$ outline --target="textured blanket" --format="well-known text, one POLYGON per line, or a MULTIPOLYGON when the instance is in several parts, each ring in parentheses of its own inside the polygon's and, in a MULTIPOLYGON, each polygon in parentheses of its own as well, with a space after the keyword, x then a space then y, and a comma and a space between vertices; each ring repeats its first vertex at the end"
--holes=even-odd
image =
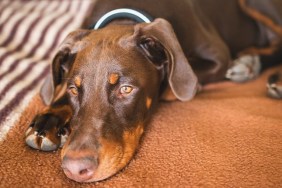
POLYGON ((46 0, 42 1, 8 0, 2 0, 0 3, 0 142, 5 136, 5 135, 14 124, 33 96, 37 93, 42 81, 50 71, 50 60, 56 48, 69 32, 79 27, 84 19, 87 12, 91 8, 92 1, 88 0, 78 1, 80 0, 54 0, 50 1, 46 0))
POLYGON ((87 0, 79 1, 75 0, 47 1, 19 1, 1 0, 0 5, 0 150, 0 187, 8 188, 15 187, 282 187, 282 101, 267 98, 265 85, 268 75, 282 68, 281 66, 267 71, 256 80, 243 84, 237 84, 226 82, 206 86, 203 92, 190 102, 183 102, 161 103, 159 108, 146 130, 139 149, 134 158, 126 168, 110 179, 96 183, 80 184, 66 178, 60 166, 60 150, 53 152, 43 152, 31 149, 24 143, 24 133, 35 114, 41 111, 44 106, 37 93, 42 81, 49 72, 50 59, 57 45, 69 31, 79 27, 88 9, 91 5, 91 1, 87 0))
POLYGON ((39 96, 35 97, 0 147, 0 187, 81 187, 187 187, 282 187, 282 101, 267 98, 265 84, 268 75, 275 70, 270 70, 256 80, 245 84, 235 84, 227 82, 207 86, 201 94, 196 97, 193 101, 185 102, 161 103, 160 107, 146 131, 138 152, 128 166, 114 177, 99 183, 80 184, 66 178, 61 168, 60 159, 60 150, 55 152, 42 152, 32 149, 25 145, 23 133, 35 114, 41 110, 43 106, 39 96))

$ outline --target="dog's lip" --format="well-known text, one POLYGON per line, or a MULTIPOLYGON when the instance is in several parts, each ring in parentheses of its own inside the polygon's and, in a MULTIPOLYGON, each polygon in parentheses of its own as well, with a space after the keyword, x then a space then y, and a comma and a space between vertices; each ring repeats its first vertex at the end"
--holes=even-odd
POLYGON ((109 178, 116 174, 115 172, 114 174, 107 176, 103 176, 96 178, 92 178, 94 177, 87 179, 89 180, 82 181, 85 183, 97 182, 105 180, 108 178, 109 178))
MULTIPOLYGON (((87 183, 93 182, 97 182, 105 180, 119 173, 121 169, 123 169, 126 165, 123 166, 121 162, 121 160, 119 157, 120 160, 119 160, 113 165, 111 169, 107 169, 107 170, 99 168, 99 165, 97 169, 98 170, 96 170, 91 178, 83 182, 89 182, 87 183)), ((131 160, 129 160, 126 164, 129 164, 127 163, 131 160)))

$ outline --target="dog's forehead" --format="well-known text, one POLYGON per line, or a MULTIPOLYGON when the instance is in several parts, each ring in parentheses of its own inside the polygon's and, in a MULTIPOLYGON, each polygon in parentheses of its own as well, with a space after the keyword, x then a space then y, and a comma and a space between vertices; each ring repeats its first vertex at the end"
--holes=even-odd
POLYGON ((92 75, 94 74, 99 76, 101 78, 108 75, 113 74, 117 74, 120 76, 129 76, 134 77, 138 75, 144 75, 147 71, 151 69, 148 64, 147 60, 138 50, 134 49, 129 50, 125 50, 117 46, 112 46, 111 48, 99 47, 98 49, 94 49, 91 53, 87 52, 78 54, 75 61, 74 65, 74 69, 77 74, 92 75))
POLYGON ((108 74, 117 72, 129 74, 136 75, 141 72, 146 72, 147 60, 138 49, 136 42, 133 37, 133 28, 129 27, 122 27, 124 32, 115 32, 116 26, 111 26, 111 27, 104 29, 92 32, 83 39, 87 44, 82 50, 78 51, 75 59, 74 68, 76 71, 83 72, 86 74, 97 74, 99 71, 99 74, 108 74))
POLYGON ((92 47, 96 45, 101 45, 101 43, 112 44, 118 43, 120 40, 125 39, 133 35, 134 31, 134 26, 130 25, 111 25, 104 28, 96 30, 91 30, 89 34, 82 38, 81 40, 86 42, 87 44, 92 46, 92 47))
POLYGON ((74 65, 74 68, 83 70, 86 69, 90 71, 93 71, 93 69, 97 70, 98 68, 105 70, 120 69, 124 69, 125 67, 130 68, 132 63, 136 64, 137 61, 134 61, 134 58, 138 58, 136 56, 136 49, 133 48, 129 49, 125 49, 121 47, 118 43, 119 42, 111 41, 101 41, 99 44, 99 42, 94 45, 90 45, 86 47, 82 50, 77 53, 74 65))
POLYGON ((115 26, 111 26, 101 29, 97 30, 93 30, 86 36, 82 38, 79 42, 84 44, 83 48, 77 52, 77 60, 83 63, 87 63, 95 60, 95 62, 101 62, 111 60, 115 60, 120 59, 121 56, 125 56, 130 53, 135 44, 133 39, 132 41, 133 27, 131 26, 117 26, 113 25, 115 26))

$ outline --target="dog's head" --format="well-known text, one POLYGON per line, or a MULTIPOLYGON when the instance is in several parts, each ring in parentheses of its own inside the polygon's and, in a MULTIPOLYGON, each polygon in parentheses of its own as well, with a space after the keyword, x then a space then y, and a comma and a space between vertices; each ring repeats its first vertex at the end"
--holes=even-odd
MULTIPOLYGON (((71 122, 72 132, 62 151, 63 168, 67 176, 75 181, 86 182, 102 180, 114 174, 124 167, 132 157, 137 147, 145 125, 154 107, 158 101, 163 87, 169 87, 175 97, 183 101, 191 99, 195 93, 197 85, 197 80, 186 59, 170 24, 162 19, 157 19, 149 24, 142 23, 134 26, 127 26, 113 25, 96 31, 92 30, 78 30, 68 35, 54 59, 52 67, 53 82, 44 85, 54 89, 53 93, 59 93, 55 91, 65 89, 68 95, 69 101, 73 109, 73 116, 71 122)), ((47 102, 56 100, 56 96, 52 97, 51 93, 43 92, 43 99, 47 102)))

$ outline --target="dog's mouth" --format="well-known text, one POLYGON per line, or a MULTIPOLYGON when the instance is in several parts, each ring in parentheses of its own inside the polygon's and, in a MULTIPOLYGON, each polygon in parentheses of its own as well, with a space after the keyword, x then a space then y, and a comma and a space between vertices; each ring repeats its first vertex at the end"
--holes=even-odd
POLYGON ((100 156, 97 160, 95 157, 91 157, 90 155, 85 157, 68 158, 64 157, 62 164, 62 168, 66 176, 71 179, 78 182, 89 182, 100 181, 112 176, 113 175, 119 171, 123 166, 121 162, 121 158, 122 159, 124 154, 122 153, 118 147, 116 147, 116 151, 113 151, 116 153, 112 153, 108 155, 110 156, 104 156, 104 158, 100 158, 100 156))
POLYGON ((94 182, 104 180, 114 175, 118 172, 125 167, 132 158, 138 146, 140 138, 143 133, 143 126, 139 126, 133 130, 124 131, 122 138, 122 142, 117 142, 109 139, 99 138, 99 148, 95 150, 96 149, 91 149, 85 145, 81 145, 79 149, 74 149, 73 144, 68 141, 65 145, 62 151, 62 168, 66 176, 71 179, 78 182, 94 182))

